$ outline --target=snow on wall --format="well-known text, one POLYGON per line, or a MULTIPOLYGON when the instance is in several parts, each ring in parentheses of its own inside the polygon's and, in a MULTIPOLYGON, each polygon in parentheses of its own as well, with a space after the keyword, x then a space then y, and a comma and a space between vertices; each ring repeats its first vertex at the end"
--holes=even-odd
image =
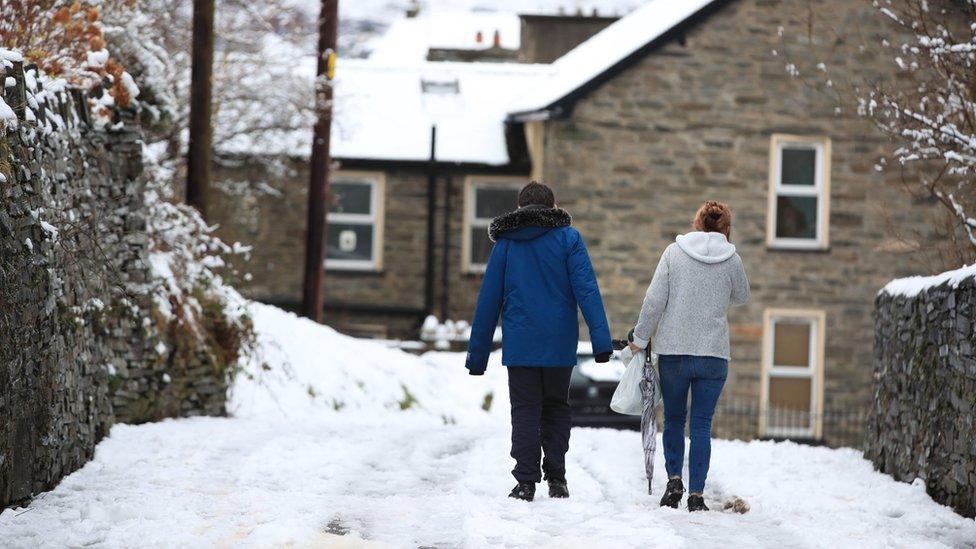
POLYGON ((946 284, 955 289, 964 280, 976 277, 976 264, 930 276, 915 276, 892 280, 880 292, 893 296, 915 297, 922 292, 946 284))
POLYGON ((18 122, 17 118, 14 112, 4 100, 1 96, 0 99, 0 132, 4 131, 8 128, 12 129, 16 129, 18 122))

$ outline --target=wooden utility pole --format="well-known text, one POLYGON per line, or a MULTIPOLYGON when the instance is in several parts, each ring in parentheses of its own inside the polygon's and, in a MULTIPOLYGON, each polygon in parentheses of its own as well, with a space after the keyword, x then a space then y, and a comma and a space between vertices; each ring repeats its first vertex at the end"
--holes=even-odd
POLYGON ((318 118, 314 128, 310 165, 306 251, 302 311, 304 316, 317 322, 322 322, 324 295, 323 289, 325 274, 324 265, 327 236, 327 203, 329 191, 330 137, 333 92, 332 85, 336 56, 338 24, 338 0, 322 0, 319 22, 319 37, 316 88, 316 107, 318 118))
POLYGON ((186 203, 197 208, 206 220, 212 166, 212 87, 214 44, 214 0, 193 0, 191 89, 186 192, 186 203))

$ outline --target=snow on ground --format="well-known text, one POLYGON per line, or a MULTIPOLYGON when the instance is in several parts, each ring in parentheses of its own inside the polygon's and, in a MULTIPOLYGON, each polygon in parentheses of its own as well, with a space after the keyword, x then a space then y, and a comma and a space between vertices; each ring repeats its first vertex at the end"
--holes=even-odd
POLYGON ((498 356, 493 357, 493 366, 483 378, 462 377, 464 355, 457 353, 434 353, 419 357, 388 347, 383 343, 350 338, 335 331, 271 306, 253 304, 250 309, 258 335, 260 352, 246 368, 231 392, 230 412, 237 418, 287 420, 325 414, 355 415, 395 413, 396 417, 419 415, 449 421, 483 422, 491 419, 481 408, 487 396, 505 398, 505 407, 493 406, 491 412, 507 411, 507 381, 498 356))
POLYGON ((920 485, 902 484, 876 472, 856 451, 806 447, 789 443, 716 441, 706 497, 714 507, 733 494, 745 498, 753 508, 745 516, 717 511, 695 515, 656 506, 665 479, 654 479, 655 496, 646 495, 638 433, 599 429, 575 429, 568 458, 569 500, 551 500, 543 493, 531 504, 505 498, 511 484, 504 371, 495 358, 484 378, 467 376, 460 353, 431 353, 419 358, 386 348, 382 344, 351 339, 269 307, 254 305, 252 309, 264 359, 252 361, 233 393, 234 418, 193 418, 138 426, 118 425, 99 446, 94 460, 26 507, 0 513, 0 547, 231 547, 418 547, 824 547, 971 547, 976 545, 976 524, 931 501, 920 485), (405 386, 416 400, 400 411, 405 386), (483 412, 484 394, 495 393, 488 413, 483 412))

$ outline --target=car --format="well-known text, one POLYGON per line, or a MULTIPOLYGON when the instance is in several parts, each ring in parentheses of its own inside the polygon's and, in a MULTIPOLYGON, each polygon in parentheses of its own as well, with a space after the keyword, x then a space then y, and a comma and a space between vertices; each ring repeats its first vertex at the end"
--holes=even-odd
POLYGON ((640 426, 640 416, 625 415, 612 411, 609 406, 614 392, 626 366, 621 360, 618 352, 614 353, 609 363, 597 363, 588 342, 580 342, 577 354, 577 364, 574 368, 570 382, 569 397, 573 426, 584 427, 602 427, 638 430, 640 426))

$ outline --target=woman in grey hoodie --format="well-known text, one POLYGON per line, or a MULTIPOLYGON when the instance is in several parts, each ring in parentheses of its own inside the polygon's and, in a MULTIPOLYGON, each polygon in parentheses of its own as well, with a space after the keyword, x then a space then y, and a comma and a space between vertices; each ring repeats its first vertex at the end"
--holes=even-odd
POLYGON ((730 242, 731 212, 726 204, 706 201, 697 212, 693 225, 696 231, 681 235, 663 253, 646 294, 637 324, 634 329, 631 347, 635 352, 645 348, 653 340, 652 350, 658 354, 661 390, 665 412, 663 439, 666 467, 669 479, 660 505, 677 508, 684 492, 681 478, 685 443, 684 434, 689 390, 691 398, 688 511, 707 510, 702 496, 710 459, 710 437, 712 417, 727 376, 730 353, 727 311, 730 305, 742 305, 748 300, 750 289, 741 259, 730 242))

